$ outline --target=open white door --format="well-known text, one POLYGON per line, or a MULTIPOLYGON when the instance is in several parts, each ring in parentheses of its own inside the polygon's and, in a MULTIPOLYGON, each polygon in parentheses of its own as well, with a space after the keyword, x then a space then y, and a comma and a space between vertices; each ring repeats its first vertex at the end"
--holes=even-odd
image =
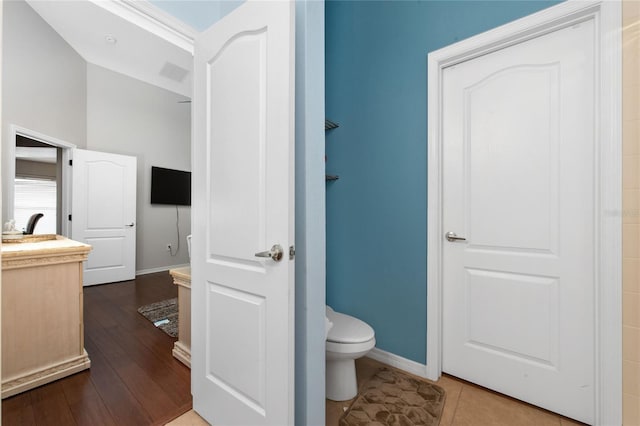
POLYGON ((135 277, 136 234, 135 230, 136 212, 136 179, 137 161, 135 157, 79 149, 75 149, 73 155, 72 180, 72 208, 71 237, 75 240, 92 245, 92 250, 84 266, 84 286, 89 285, 130 280, 135 277))
POLYGON ((294 2, 259 2, 247 1, 197 38, 195 49, 193 112, 193 128, 192 313, 192 388, 194 409, 212 425, 293 425, 294 351, 294 264, 290 251, 294 236, 294 2), (256 257, 256 253, 265 255, 273 247, 274 257, 256 257), (277 246, 282 250, 281 258, 275 255, 277 246))

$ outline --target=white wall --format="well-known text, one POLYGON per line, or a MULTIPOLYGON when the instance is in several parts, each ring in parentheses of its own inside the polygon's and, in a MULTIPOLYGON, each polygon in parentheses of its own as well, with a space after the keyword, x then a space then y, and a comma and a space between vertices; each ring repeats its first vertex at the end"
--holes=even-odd
MULTIPOLYGON (((22 0, 4 2, 2 61, 3 65, 2 128, 2 180, 5 185, 12 184, 12 178, 6 175, 8 168, 6 163, 14 159, 6 154, 9 145, 15 142, 8 139, 8 125, 13 124, 62 140, 84 147, 86 135, 86 62, 29 6, 22 0)), ((6 198, 13 192, 3 190, 3 221, 9 219, 5 209, 9 204, 6 198)))
POLYGON ((176 221, 176 211, 174 206, 150 205, 151 166, 155 166, 190 171, 191 116, 189 103, 177 103, 185 97, 92 64, 87 64, 87 149, 134 156, 138 158, 137 191, 137 261, 136 270, 146 272, 163 269, 169 266, 189 263, 185 236, 190 233, 190 207, 179 206, 180 224, 180 250, 174 258, 166 250, 167 242, 177 248, 176 221))

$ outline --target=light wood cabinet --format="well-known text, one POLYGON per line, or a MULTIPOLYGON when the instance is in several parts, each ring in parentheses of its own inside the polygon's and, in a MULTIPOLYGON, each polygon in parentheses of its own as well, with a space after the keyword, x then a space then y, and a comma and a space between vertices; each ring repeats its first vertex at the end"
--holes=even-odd
POLYGON ((90 360, 84 348, 82 262, 87 259, 91 246, 60 237, 54 240, 29 243, 2 243, 2 399, 83 370, 90 367, 90 360))
POLYGON ((190 267, 176 268, 169 271, 174 280, 174 284, 178 286, 178 341, 174 342, 173 356, 190 368, 191 324, 191 271, 190 267))

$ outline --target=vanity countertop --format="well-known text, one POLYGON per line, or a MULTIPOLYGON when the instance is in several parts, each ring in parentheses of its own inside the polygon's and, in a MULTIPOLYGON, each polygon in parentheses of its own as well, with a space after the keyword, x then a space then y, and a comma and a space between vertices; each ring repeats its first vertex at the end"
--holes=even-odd
POLYGON ((179 279, 191 281, 191 270, 190 265, 186 267, 176 268, 169 271, 171 276, 175 279, 179 279))
POLYGON ((48 239, 43 241, 29 242, 14 242, 9 243, 3 242, 1 249, 3 267, 7 261, 17 259, 31 257, 53 256, 83 254, 87 254, 91 250, 91 246, 86 244, 75 241, 58 235, 53 239, 48 239))

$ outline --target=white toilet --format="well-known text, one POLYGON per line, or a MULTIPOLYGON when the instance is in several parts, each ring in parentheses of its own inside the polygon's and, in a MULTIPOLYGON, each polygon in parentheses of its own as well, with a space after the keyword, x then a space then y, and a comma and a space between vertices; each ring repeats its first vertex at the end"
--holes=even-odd
POLYGON ((355 360, 367 354, 375 345, 375 337, 374 330, 366 323, 351 316, 336 312, 327 305, 326 310, 327 327, 326 348, 326 398, 336 401, 343 401, 351 399, 357 395, 357 386, 355 366, 355 360))

